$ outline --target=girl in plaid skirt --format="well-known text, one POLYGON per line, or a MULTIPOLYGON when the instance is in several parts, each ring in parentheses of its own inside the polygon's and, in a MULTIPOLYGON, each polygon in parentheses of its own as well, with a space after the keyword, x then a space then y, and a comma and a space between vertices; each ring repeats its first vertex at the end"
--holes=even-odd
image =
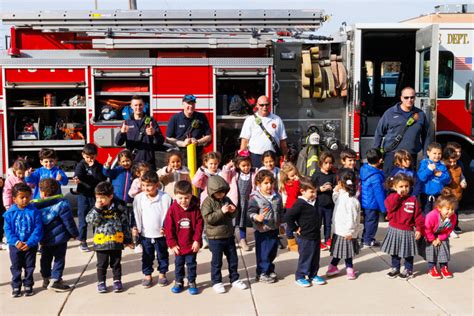
POLYGON ((392 256, 392 269, 387 273, 387 277, 392 278, 399 278, 407 280, 413 276, 413 266, 414 256, 417 254, 416 241, 421 238, 424 224, 423 216, 416 197, 410 194, 413 181, 411 177, 402 173, 398 173, 392 178, 388 178, 387 186, 394 190, 385 200, 385 206, 387 210, 387 218, 389 221, 389 225, 387 233, 382 244, 381 250, 392 256), (405 258, 405 270, 400 274, 401 258, 405 258), (416 227, 416 232, 412 232, 414 227, 416 227))
POLYGON ((335 205, 333 216, 333 232, 332 241, 329 254, 333 257, 326 273, 327 277, 336 275, 340 272, 337 266, 341 259, 345 260, 347 279, 352 280, 356 279, 356 273, 353 267, 353 257, 359 253, 359 244, 357 239, 359 228, 361 207, 356 195, 357 189, 355 173, 351 169, 343 168, 337 173, 337 184, 332 195, 335 205))
POLYGON ((454 212, 457 206, 457 202, 456 197, 446 187, 436 201, 435 208, 425 216, 425 229, 424 238, 419 245, 419 251, 421 256, 428 262, 429 268, 429 275, 433 278, 439 279, 443 278, 452 278, 453 274, 448 269, 448 263, 450 259, 450 254, 449 237, 454 228, 456 221, 456 216, 454 212), (437 268, 438 262, 441 269, 441 274, 437 268))

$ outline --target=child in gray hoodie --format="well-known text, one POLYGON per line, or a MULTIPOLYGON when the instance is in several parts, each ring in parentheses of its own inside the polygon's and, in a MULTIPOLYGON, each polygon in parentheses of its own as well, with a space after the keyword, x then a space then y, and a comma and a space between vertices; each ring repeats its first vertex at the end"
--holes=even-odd
POLYGON ((212 176, 208 179, 207 188, 208 195, 203 202, 201 208, 202 215, 205 223, 205 232, 209 242, 209 248, 212 253, 211 268, 211 281, 215 292, 221 294, 226 292, 225 288, 222 282, 222 275, 221 271, 223 254, 227 256, 230 281, 233 287, 240 289, 246 289, 247 285, 239 279, 238 268, 238 258, 234 238, 234 228, 232 219, 236 217, 237 214, 235 206, 227 195, 230 189, 226 181, 221 176, 212 176))

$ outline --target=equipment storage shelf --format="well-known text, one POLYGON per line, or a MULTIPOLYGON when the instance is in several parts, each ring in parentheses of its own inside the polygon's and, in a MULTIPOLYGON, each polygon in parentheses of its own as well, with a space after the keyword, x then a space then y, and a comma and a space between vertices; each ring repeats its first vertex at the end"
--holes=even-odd
POLYGON ((150 115, 151 83, 150 76, 152 70, 144 68, 145 69, 95 69, 93 72, 93 83, 95 111, 94 117, 94 121, 99 125, 103 123, 115 124, 120 125, 122 120, 130 118, 133 112, 130 107, 130 101, 133 96, 138 96, 142 97, 145 104, 145 112, 150 115))
POLYGON ((82 83, 53 83, 46 85, 6 84, 6 96, 5 101, 7 113, 10 152, 17 152, 36 151, 42 148, 51 148, 57 150, 80 150, 85 145, 87 136, 86 115, 86 84, 82 83))

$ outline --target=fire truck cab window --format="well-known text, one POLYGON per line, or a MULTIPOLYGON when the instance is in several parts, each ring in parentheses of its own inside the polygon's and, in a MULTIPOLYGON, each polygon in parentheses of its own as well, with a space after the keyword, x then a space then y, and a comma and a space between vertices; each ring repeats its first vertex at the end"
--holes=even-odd
POLYGON ((439 65, 438 88, 438 98, 448 98, 452 96, 453 90, 454 56, 451 52, 447 51, 439 51, 439 65))
POLYGON ((398 83, 401 66, 401 62, 393 61, 385 61, 381 63, 380 91, 382 97, 395 97, 397 92, 397 83, 398 83))

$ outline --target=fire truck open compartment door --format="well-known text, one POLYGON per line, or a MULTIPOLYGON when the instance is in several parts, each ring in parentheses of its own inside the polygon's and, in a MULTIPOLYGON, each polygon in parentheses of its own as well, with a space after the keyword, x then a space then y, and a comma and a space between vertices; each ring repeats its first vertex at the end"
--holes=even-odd
POLYGON ((416 34, 416 62, 415 85, 415 90, 418 96, 416 106, 424 111, 430 123, 429 139, 434 140, 434 134, 436 130, 436 115, 438 84, 438 71, 439 49, 439 25, 434 24, 417 31, 416 34))

